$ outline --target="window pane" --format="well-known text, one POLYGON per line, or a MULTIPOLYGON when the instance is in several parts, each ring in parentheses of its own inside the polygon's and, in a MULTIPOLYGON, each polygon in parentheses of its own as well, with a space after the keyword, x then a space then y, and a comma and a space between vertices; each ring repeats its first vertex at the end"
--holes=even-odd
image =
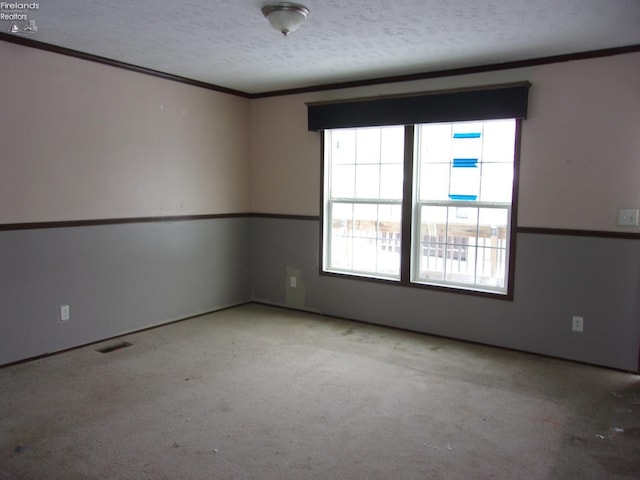
POLYGON ((420 238, 417 249, 418 265, 418 278, 425 280, 444 280, 444 259, 446 248, 444 241, 446 237, 448 207, 424 206, 420 210, 420 238))
POLYGON ((397 200, 401 200, 403 194, 402 190, 403 184, 404 169, 402 164, 383 164, 380 168, 380 199, 397 200))
POLYGON ((449 163, 451 156, 451 124, 430 124, 426 125, 421 125, 417 127, 416 138, 419 139, 419 147, 418 155, 422 162, 430 163, 431 162, 440 162, 449 163))
MULTIPOLYGON (((502 238, 506 238, 506 230, 508 223, 508 214, 509 210, 506 208, 481 208, 479 211, 479 226, 494 229, 499 229, 498 235, 502 238)), ((496 233, 492 233, 493 236, 496 233)))
POLYGON ((326 131, 326 138, 329 139, 331 164, 335 165, 340 164, 351 164, 355 163, 355 149, 356 131, 353 129, 343 129, 339 130, 326 131))
POLYGON ((356 163, 372 163, 376 164, 380 163, 380 150, 381 128, 364 128, 362 129, 357 129, 356 159, 356 163))
MULTIPOLYGON (((376 237, 356 236, 353 242, 353 269, 357 272, 367 273, 370 272, 372 273, 376 271, 374 267, 375 263, 371 261, 373 255, 375 258, 376 248, 376 237)), ((362 232, 356 231, 357 234, 362 235, 362 232)))
POLYGON ((401 205, 380 205, 378 208, 378 240, 376 272, 383 275, 390 275, 399 278, 400 273, 401 245, 401 205))
POLYGON ((486 208, 479 210, 479 228, 477 262, 477 284, 498 287, 504 287, 506 283, 508 232, 508 217, 509 213, 508 209, 486 208))
POLYGON ((482 146, 484 138, 482 133, 483 127, 482 123, 461 123, 452 125, 451 146, 451 159, 475 159, 478 163, 482 157, 482 146))
POLYGON ((474 207, 467 208, 451 206, 452 207, 448 207, 448 225, 447 234, 449 238, 448 242, 455 243, 455 239, 463 237, 474 237, 477 235, 478 215, 478 209, 474 207))
POLYGON ((481 201, 497 202, 503 202, 507 203, 511 202, 513 186, 513 163, 483 163, 481 185, 480 189, 481 193, 480 198, 481 201))
POLYGON ((403 164, 404 160, 404 126, 398 126, 396 127, 386 127, 381 130, 381 153, 380 155, 381 163, 388 163, 403 164))
POLYGON ((467 122, 448 124, 422 125, 418 127, 419 183, 419 200, 436 200, 510 202, 513 178, 515 119, 482 122, 467 122), (445 164, 449 166, 448 172, 443 168, 445 164))
POLYGON ((401 205, 391 205, 340 203, 332 203, 330 209, 332 216, 329 224, 330 234, 330 245, 327 268, 341 271, 345 270, 360 274, 370 274, 377 276, 392 278, 399 278, 400 270, 401 238, 401 205))
POLYGON ((469 158, 456 158, 452 164, 450 178, 449 192, 448 197, 453 200, 478 200, 480 189, 480 170, 475 162, 469 158))
POLYGON ((506 208, 447 207, 421 206, 421 222, 419 254, 419 270, 415 273, 416 280, 426 281, 443 280, 447 283, 475 285, 502 288, 506 287, 506 279, 508 236, 508 216, 510 211, 506 208))
POLYGON ((483 138, 482 134, 483 124, 475 122, 471 123, 457 123, 452 125, 451 146, 451 173, 449 193, 449 199, 456 200, 472 201, 478 199, 480 188, 480 164, 482 160, 482 144, 483 138))
POLYGON ((332 205, 330 268, 352 270, 357 273, 369 273, 387 276, 398 277, 400 271, 401 221, 401 205, 351 204, 336 203, 332 205))
POLYGON ((380 168, 379 164, 374 165, 356 165, 356 172, 355 197, 363 199, 375 199, 379 197, 380 177, 379 178, 380 168))
POLYGON ((395 275, 399 275, 400 257, 400 228, 401 206, 355 205, 354 210, 355 227, 354 234, 353 269, 360 272, 366 272, 395 275))
POLYGON ((514 158, 515 138, 515 120, 511 119, 499 120, 484 123, 484 129, 483 156, 483 161, 492 163, 499 162, 513 163, 514 158))
POLYGON ((420 259, 420 270, 416 276, 418 280, 428 281, 442 280, 452 283, 474 283, 475 271, 475 252, 478 212, 478 208, 443 207, 421 206, 422 215, 420 259))
POLYGON ((424 236, 435 237, 447 235, 446 234, 448 207, 424 206, 421 209, 421 234, 424 236))
POLYGON ((352 241, 353 233, 353 204, 346 204, 335 203, 331 205, 332 217, 328 228, 330 228, 330 238, 329 265, 334 268, 343 269, 350 269, 352 266, 351 254, 353 247, 352 241))
POLYGON ((340 164, 332 167, 331 172, 331 185, 330 196, 333 198, 353 198, 355 191, 355 164, 348 165, 340 164))
POLYGON ((450 282, 461 283, 474 283, 475 271, 475 264, 473 260, 475 252, 474 249, 476 242, 478 214, 478 209, 474 207, 462 207, 450 206, 448 209, 448 218, 446 242, 447 253, 446 258, 446 274, 445 279, 450 282))
POLYGON ((373 204, 357 204, 353 206, 354 212, 355 236, 362 238, 376 238, 377 209, 377 205, 373 204))
POLYGON ((426 163, 421 166, 420 176, 419 197, 420 200, 449 200, 449 177, 451 169, 450 163, 426 163))

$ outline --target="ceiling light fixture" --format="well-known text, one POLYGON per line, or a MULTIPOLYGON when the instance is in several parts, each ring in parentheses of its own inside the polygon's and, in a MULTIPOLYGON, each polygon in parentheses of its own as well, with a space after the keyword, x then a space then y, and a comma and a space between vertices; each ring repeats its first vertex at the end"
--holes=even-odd
POLYGON ((285 36, 299 28, 304 22, 309 13, 309 9, 301 5, 293 3, 278 3, 280 4, 266 5, 262 8, 262 12, 268 20, 273 28, 280 32, 285 36))

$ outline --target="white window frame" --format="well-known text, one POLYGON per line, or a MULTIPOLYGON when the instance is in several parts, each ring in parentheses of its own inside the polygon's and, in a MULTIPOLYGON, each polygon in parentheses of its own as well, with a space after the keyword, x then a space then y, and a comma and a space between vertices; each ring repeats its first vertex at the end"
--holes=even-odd
MULTIPOLYGON (((465 202, 455 201, 422 201, 414 200, 412 231, 411 266, 411 282, 417 284, 447 287, 480 292, 506 294, 508 289, 511 240, 510 226, 507 224, 504 253, 503 268, 503 276, 505 280, 504 288, 479 284, 477 278, 478 272, 474 272, 474 282, 457 282, 449 280, 426 280, 419 277, 420 264, 420 250, 424 248, 420 240, 422 220, 421 216, 422 206, 429 206, 474 209, 482 209, 493 208, 507 210, 507 216, 510 220, 512 215, 510 203, 484 202, 475 202, 471 205, 465 202)), ((445 243, 442 245, 453 246, 457 244, 445 243)), ((448 273, 445 259, 445 274, 448 273)))
MULTIPOLYGON (((493 120, 449 122, 434 125, 451 126, 451 136, 456 128, 479 127, 480 151, 476 151, 478 158, 464 159, 478 164, 478 199, 470 200, 451 199, 447 200, 422 200, 420 191, 421 167, 420 152, 422 139, 419 134, 420 125, 415 125, 413 168, 411 260, 411 283, 447 287, 499 294, 503 295, 508 294, 511 251, 511 225, 515 220, 512 214, 512 205, 516 194, 515 189, 519 123, 517 119, 501 119, 496 122, 513 121, 513 145, 512 162, 499 162, 498 165, 511 165, 513 172, 510 186, 510 201, 483 201, 483 176, 487 167, 496 163, 483 158, 483 147, 485 135, 485 124, 493 120), (466 236, 468 244, 450 242, 449 239, 457 237, 449 232, 450 225, 448 216, 444 223, 445 229, 442 241, 438 237, 436 258, 442 255, 442 269, 443 279, 426 278, 422 276, 420 266, 424 248, 422 234, 422 207, 440 207, 450 209, 476 210, 475 235, 466 236), (504 210, 507 223, 504 229, 504 240, 499 237, 500 228, 495 232, 491 229, 488 236, 481 231, 480 213, 489 209, 504 210), (458 269, 462 263, 472 262, 472 281, 457 281, 448 278, 454 269, 457 259, 458 269), (495 279, 502 280, 503 284, 490 284, 495 279), (488 263, 485 258, 487 254, 492 255, 488 263), (463 246, 465 251, 464 260, 462 256, 463 246), (487 268, 491 273, 486 275, 487 268)), ((455 163, 453 152, 448 158, 450 176, 455 163)), ((469 277, 464 273, 458 273, 458 277, 469 277)), ((469 222, 470 228, 474 224, 469 222)))
POLYGON ((362 271, 334 268, 330 267, 331 226, 330 222, 333 206, 338 203, 388 204, 389 202, 369 199, 341 198, 330 198, 328 187, 331 177, 331 170, 326 158, 325 134, 322 139, 323 149, 323 163, 322 180, 323 184, 321 270, 323 274, 337 274, 378 281, 385 281, 412 287, 443 289, 465 293, 485 295, 495 298, 512 299, 513 294, 515 227, 517 207, 517 192, 519 165, 520 132, 522 127, 522 119, 515 118, 514 153, 511 202, 496 202, 448 200, 444 201, 418 201, 416 190, 416 169, 414 165, 416 153, 415 129, 418 125, 411 125, 406 127, 414 130, 411 135, 414 140, 412 145, 405 144, 405 176, 409 171, 412 178, 405 178, 404 196, 401 202, 391 202, 395 205, 402 205, 402 223, 410 222, 408 228, 401 226, 401 230, 404 235, 401 241, 400 277, 393 277, 362 271), (475 283, 433 280, 426 281, 418 276, 419 253, 422 246, 420 242, 421 206, 442 206, 468 208, 494 208, 505 209, 507 217, 505 257, 502 263, 504 270, 504 286, 479 285, 475 283), (413 150, 407 157, 407 149, 413 150), (409 201, 410 209, 405 205, 409 201), (407 168, 406 161, 411 163, 407 168), (410 179, 410 186, 406 185, 410 179))
MULTIPOLYGON (((397 206, 401 211, 403 202, 402 198, 395 199, 375 198, 358 198, 354 190, 354 197, 333 197, 331 190, 332 167, 331 152, 327 145, 327 138, 331 136, 331 131, 323 131, 323 195, 324 201, 323 208, 322 271, 331 273, 342 274, 393 281, 400 281, 401 267, 399 263, 397 275, 369 270, 347 269, 336 266, 332 258, 332 223, 334 208, 336 204, 383 206, 397 206)), ((382 240, 382 236, 379 229, 379 225, 376 225, 375 241, 382 240)), ((398 220, 402 225, 402 212, 398 220)), ((376 259, 376 268, 379 260, 376 259)), ((360 130, 350 128, 348 130, 360 130)), ((372 127, 361 127, 365 129, 372 127)))

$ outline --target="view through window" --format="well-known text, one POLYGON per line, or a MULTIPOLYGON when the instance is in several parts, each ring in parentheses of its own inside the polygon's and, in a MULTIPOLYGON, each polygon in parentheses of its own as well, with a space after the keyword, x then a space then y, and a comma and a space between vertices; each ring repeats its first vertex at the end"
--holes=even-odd
POLYGON ((507 292, 511 241, 510 237, 518 121, 514 119, 434 124, 336 129, 324 130, 324 186, 323 271, 425 285, 435 285, 503 294, 507 292), (402 239, 404 224, 410 225, 411 238, 402 239), (409 262, 402 262, 403 255, 411 256, 409 262), (412 144, 406 145, 405 138, 414 138, 412 144), (410 189, 404 186, 405 180, 410 183, 410 189), (409 202, 412 208, 402 208, 409 202), (406 180, 405 172, 412 172, 406 180))

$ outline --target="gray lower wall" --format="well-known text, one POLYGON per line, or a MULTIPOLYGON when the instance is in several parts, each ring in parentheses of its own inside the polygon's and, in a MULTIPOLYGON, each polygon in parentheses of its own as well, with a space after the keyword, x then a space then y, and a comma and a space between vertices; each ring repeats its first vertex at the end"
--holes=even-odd
POLYGON ((319 222, 311 220, 241 217, 216 219, 74 227, 0 232, 0 365, 104 339, 143 328, 253 300, 364 321, 632 371, 637 371, 640 340, 640 241, 634 240, 531 234, 519 234, 517 241, 515 296, 513 302, 446 292, 404 287, 319 275, 319 222), (584 316, 586 330, 581 334, 571 332, 571 316, 584 316), (71 305, 71 320, 59 323, 59 305, 71 305), (298 278, 297 289, 290 288, 289 276, 298 278))
POLYGON ((251 247, 251 218, 221 218, 217 219, 72 227, 0 232, 0 365, 88 343, 151 326, 240 303, 250 301, 251 247), (63 324, 59 320, 59 305, 70 305, 71 319, 63 324))
POLYGON ((319 221, 267 218, 253 218, 252 285, 254 300, 358 320, 584 362, 637 372, 640 337, 640 241, 620 239, 520 233, 517 238, 514 301, 509 301, 431 290, 403 287, 323 275, 319 275, 319 221), (584 334, 571 332, 572 315, 584 316, 584 334), (298 276, 298 288, 292 289, 289 284, 290 275, 298 276))

